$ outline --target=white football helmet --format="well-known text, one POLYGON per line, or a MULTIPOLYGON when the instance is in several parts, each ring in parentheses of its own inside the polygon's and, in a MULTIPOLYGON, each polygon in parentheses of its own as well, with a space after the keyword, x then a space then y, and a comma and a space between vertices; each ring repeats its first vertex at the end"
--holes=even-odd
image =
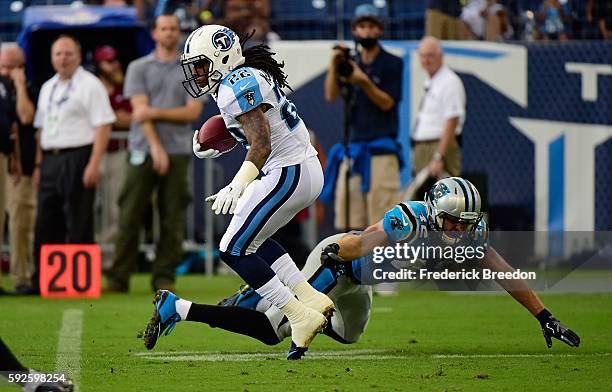
POLYGON ((481 198, 479 193, 475 186, 470 182, 460 177, 449 177, 437 181, 425 195, 425 199, 432 218, 432 223, 436 230, 443 231, 444 223, 444 219, 449 219, 457 223, 466 225, 466 231, 471 232, 475 230, 483 216, 481 209, 481 198))
POLYGON ((245 62, 239 40, 235 32, 225 26, 217 25, 205 25, 193 31, 186 40, 183 54, 181 58, 181 63, 186 79, 182 82, 183 86, 192 97, 196 98, 209 93, 214 93, 222 80, 230 73, 245 62))

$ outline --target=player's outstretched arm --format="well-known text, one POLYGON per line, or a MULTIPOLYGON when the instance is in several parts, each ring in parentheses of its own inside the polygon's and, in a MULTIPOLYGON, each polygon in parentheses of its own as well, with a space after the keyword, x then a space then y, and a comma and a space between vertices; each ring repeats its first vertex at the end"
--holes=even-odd
POLYGON ((387 236, 384 231, 381 221, 367 228, 360 234, 348 233, 336 243, 331 244, 324 248, 322 255, 323 264, 327 258, 331 257, 337 260, 341 260, 348 262, 371 253, 375 247, 388 245, 389 243, 387 236))
MULTIPOLYGON (((573 347, 578 347, 580 343, 580 337, 574 332, 565 326, 559 321, 547 310, 542 302, 535 292, 531 289, 525 281, 520 278, 515 280, 496 280, 516 301, 520 303, 532 313, 538 320, 540 324, 548 347, 552 347, 552 339, 553 337, 573 347)), ((515 271, 494 248, 490 247, 484 257, 482 266, 496 272, 513 272, 515 271)))

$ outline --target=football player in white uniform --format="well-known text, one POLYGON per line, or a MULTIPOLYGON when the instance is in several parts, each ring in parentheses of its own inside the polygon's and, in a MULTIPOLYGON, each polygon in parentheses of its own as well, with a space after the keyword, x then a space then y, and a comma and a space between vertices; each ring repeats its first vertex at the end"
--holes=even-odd
MULTIPOLYGON (((301 271, 315 289, 327 295, 333 300, 336 309, 323 332, 340 343, 348 344, 357 342, 366 328, 371 314, 372 292, 371 286, 361 285, 357 274, 362 268, 361 264, 371 261, 366 257, 354 262, 349 267, 339 263, 332 266, 321 265, 320 257, 323 250, 327 245, 338 241, 344 234, 337 234, 323 240, 312 250, 301 271)), ((215 305, 192 303, 183 320, 208 324, 212 327, 218 328, 252 337, 268 345, 276 345, 291 335, 291 326, 282 311, 260 295, 251 287, 245 285, 238 292, 215 305)), ((169 293, 159 311, 165 316, 175 313, 176 301, 184 301, 172 293, 169 293)), ((299 348, 293 343, 286 359, 299 359, 305 354, 306 348, 299 348)), ((157 340, 144 340, 147 348, 152 349, 157 340)))
MULTIPOLYGON (((242 51, 242 46, 250 36, 240 38, 229 28, 218 25, 207 25, 194 30, 187 39, 181 61, 185 76, 184 87, 194 97, 210 94, 216 101, 228 130, 247 150, 245 160, 231 182, 217 193, 207 198, 216 214, 234 214, 220 244, 221 258, 264 298, 277 307, 286 315, 291 326, 292 340, 298 347, 307 348, 314 336, 326 326, 327 318, 334 310, 333 302, 324 294, 312 288, 283 247, 269 237, 289 222, 296 213, 313 203, 317 198, 323 186, 323 173, 305 125, 299 116, 294 105, 285 97, 282 88, 288 87, 281 63, 276 62, 267 46, 258 45, 242 51)), ((186 316, 191 305, 189 301, 178 300, 175 313, 166 317, 159 313, 150 323, 146 335, 149 341, 156 339, 164 331, 186 316)), ((193 140, 194 153, 201 158, 213 158, 221 154, 216 150, 201 150, 195 133, 193 140)), ((170 294, 167 290, 156 293, 156 308, 160 309, 170 294)))
MULTIPOLYGON (((384 218, 358 235, 346 235, 337 242, 327 246, 322 253, 322 261, 324 265, 332 265, 336 263, 344 263, 371 254, 375 247, 386 246, 400 242, 414 243, 438 233, 443 244, 464 244, 483 245, 486 249, 483 259, 479 261, 479 266, 495 272, 512 272, 516 271, 492 247, 487 245, 488 231, 486 223, 482 218, 480 194, 473 184, 461 177, 451 177, 437 181, 427 193, 424 202, 416 201, 407 201, 399 204, 385 214, 384 218)), ((580 339, 577 334, 559 322, 546 308, 535 292, 521 279, 498 279, 497 281, 514 299, 525 307, 539 321, 548 347, 552 347, 552 337, 574 347, 579 347, 580 339)), ((367 282, 368 265, 362 264, 365 268, 360 275, 361 282, 367 282)), ((433 259, 433 263, 441 263, 433 259)))

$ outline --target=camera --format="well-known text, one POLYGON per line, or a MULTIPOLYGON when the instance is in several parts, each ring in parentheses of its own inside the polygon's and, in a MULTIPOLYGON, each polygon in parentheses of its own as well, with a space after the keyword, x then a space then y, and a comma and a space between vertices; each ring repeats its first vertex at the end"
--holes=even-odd
POLYGON ((348 61, 352 59, 352 57, 350 49, 339 46, 335 46, 334 49, 338 49, 342 51, 342 58, 338 61, 336 69, 337 75, 345 78, 348 77, 352 74, 354 69, 353 65, 348 61))

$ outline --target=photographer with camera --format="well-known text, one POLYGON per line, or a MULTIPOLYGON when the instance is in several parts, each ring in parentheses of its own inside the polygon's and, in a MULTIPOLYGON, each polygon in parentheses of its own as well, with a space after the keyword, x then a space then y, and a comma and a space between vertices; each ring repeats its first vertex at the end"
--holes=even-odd
POLYGON ((329 68, 325 80, 325 100, 332 102, 342 95, 345 102, 345 142, 335 144, 330 150, 325 175, 325 183, 321 196, 322 202, 330 202, 335 199, 335 227, 340 230, 348 230, 366 227, 376 222, 381 215, 399 201, 399 169, 402 164, 400 147, 396 140, 398 129, 398 104, 401 98, 403 61, 383 49, 378 41, 383 33, 383 23, 376 8, 370 4, 364 4, 357 7, 352 22, 352 33, 359 50, 356 56, 352 56, 349 49, 341 45, 334 47, 329 68))

